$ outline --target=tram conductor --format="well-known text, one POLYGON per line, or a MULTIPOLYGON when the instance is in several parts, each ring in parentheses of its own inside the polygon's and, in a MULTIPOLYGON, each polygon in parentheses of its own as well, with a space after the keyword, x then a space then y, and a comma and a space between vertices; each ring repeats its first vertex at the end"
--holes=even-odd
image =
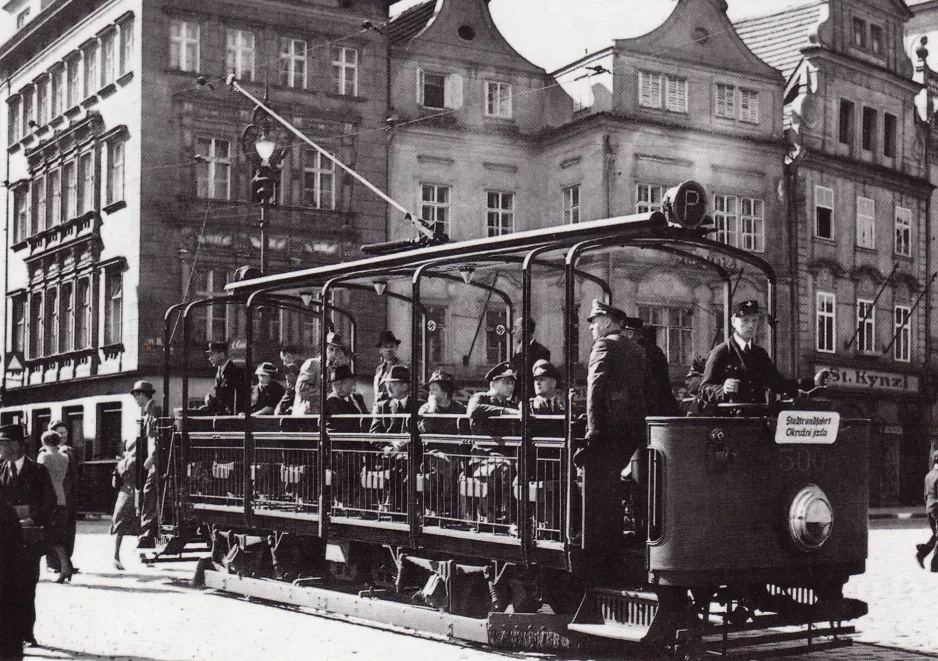
POLYGON ((801 379, 787 379, 781 375, 766 350, 753 343, 758 328, 760 314, 758 302, 754 300, 746 300, 738 305, 732 317, 733 335, 725 342, 719 345, 710 352, 704 371, 701 388, 701 398, 707 404, 730 403, 766 404, 767 389, 794 396, 799 389, 806 390, 826 385, 830 372, 822 369, 813 378, 801 379))

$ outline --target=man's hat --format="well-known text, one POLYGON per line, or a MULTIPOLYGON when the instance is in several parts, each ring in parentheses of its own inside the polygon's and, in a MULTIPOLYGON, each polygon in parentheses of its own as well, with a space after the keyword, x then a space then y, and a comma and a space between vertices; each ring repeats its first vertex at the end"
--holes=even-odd
POLYGON ((336 332, 332 331, 327 333, 326 340, 326 344, 339 347, 346 351, 346 346, 341 335, 336 332))
POLYGON ((645 324, 641 318, 628 316, 622 316, 620 324, 625 328, 637 330, 641 330, 645 324))
POLYGON ((620 323, 626 318, 626 314, 622 311, 614 307, 602 302, 597 299, 593 299, 592 306, 587 320, 591 322, 596 316, 605 315, 610 317, 620 323))
POLYGON ((381 383, 394 382, 405 382, 409 383, 411 379, 409 368, 403 365, 393 365, 383 379, 381 383))
POLYGON ((56 419, 51 421, 46 428, 50 431, 54 430, 58 427, 63 426, 67 427, 67 424, 61 419, 56 419))
POLYGON ((759 314, 759 303, 755 300, 747 300, 741 302, 737 305, 733 315, 735 317, 752 314, 759 314))
POLYGON ((348 365, 338 365, 332 372, 332 382, 341 381, 347 379, 354 378, 355 376, 350 366, 348 365))
POLYGON ((144 380, 139 380, 134 383, 133 387, 130 392, 130 394, 134 394, 138 393, 147 394, 151 395, 155 393, 155 389, 151 382, 144 380))
POLYGON ((19 424, 9 424, 7 425, 0 426, 0 441, 12 441, 21 443, 25 442, 25 434, 23 426, 19 424))
POLYGON ((428 380, 426 385, 428 386, 432 383, 439 383, 443 389, 451 393, 455 391, 456 389, 455 377, 449 373, 438 369, 433 372, 428 380))
POLYGON ((561 377, 558 369, 553 364, 546 360, 540 359, 534 363, 532 370, 534 378, 542 376, 551 377, 558 381, 559 381, 561 377))
POLYGON ((267 375, 273 378, 277 376, 278 371, 272 362, 263 362, 256 368, 255 373, 257 375, 267 375))
POLYGON ((393 343, 396 345, 401 345, 401 340, 397 339, 393 332, 389 330, 380 332, 375 346, 380 347, 384 345, 389 343, 393 343))
POLYGON ((208 343, 208 344, 206 353, 221 352, 229 352, 229 346, 227 341, 212 341, 208 343))
POLYGON ((704 372, 706 364, 706 359, 702 356, 698 356, 693 359, 692 364, 685 378, 688 378, 692 376, 702 376, 704 372))
POLYGON ((301 352, 298 346, 290 344, 286 344, 288 345, 283 345, 280 349, 280 353, 289 353, 295 355, 301 353, 301 352))
POLYGON ((513 369, 510 362, 503 362, 492 368, 486 375, 485 379, 488 381, 492 381, 496 379, 509 378, 516 378, 517 374, 513 369))

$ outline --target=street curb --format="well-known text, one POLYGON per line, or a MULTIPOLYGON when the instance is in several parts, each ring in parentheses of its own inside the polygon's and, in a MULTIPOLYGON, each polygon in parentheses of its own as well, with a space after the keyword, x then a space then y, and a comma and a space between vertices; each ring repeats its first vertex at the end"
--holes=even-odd
POLYGON ((896 512, 869 512, 869 520, 885 520, 892 519, 899 520, 922 519, 926 518, 925 512, 913 512, 900 511, 896 512))

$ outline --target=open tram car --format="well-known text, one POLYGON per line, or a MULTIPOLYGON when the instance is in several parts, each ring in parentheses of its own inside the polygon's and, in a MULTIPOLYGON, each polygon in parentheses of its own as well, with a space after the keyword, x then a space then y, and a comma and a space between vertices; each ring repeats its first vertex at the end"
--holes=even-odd
MULTIPOLYGON (((643 478, 605 488, 644 491, 645 516, 624 515, 620 567, 597 575, 579 547, 578 480, 571 458, 582 430, 573 395, 577 289, 588 280, 613 304, 611 288, 582 264, 599 252, 644 250, 676 256, 723 279, 723 329, 729 329, 733 280, 715 257, 730 257, 764 273, 769 311, 774 312, 773 268, 757 256, 707 239, 701 220, 674 204, 669 217, 657 212, 438 246, 232 283, 221 303, 244 308, 248 374, 253 360, 252 316, 259 306, 281 306, 314 314, 323 330, 347 313, 333 303, 337 289, 375 290, 410 309, 413 365, 411 391, 416 394, 428 371, 421 287, 433 277, 473 286, 457 272, 492 269, 519 274, 522 293, 519 310, 504 292, 482 283, 515 314, 531 316, 535 272, 551 278, 549 305, 563 306, 565 338, 561 369, 569 396, 566 415, 540 418, 521 406, 520 418, 503 420, 486 435, 472 434, 466 418, 442 415, 418 424, 415 397, 407 434, 374 436, 355 415, 323 425, 318 416, 208 417, 182 407, 164 421, 175 545, 199 534, 211 541, 212 557, 201 562, 197 580, 206 586, 466 640, 524 648, 588 646, 598 641, 624 648, 640 644, 682 659, 709 654, 746 658, 816 650, 849 644, 850 622, 866 613, 866 603, 842 596, 849 576, 864 572, 867 549, 868 421, 837 418, 819 401, 727 407, 719 417, 648 418, 646 456, 631 473, 643 478), (791 422, 826 425, 826 439, 785 438, 791 422)), ((171 326, 182 323, 182 371, 194 353, 188 330, 193 312, 220 299, 184 303, 167 311, 167 368, 171 326)), ((188 374, 183 372, 181 402, 189 401, 188 374)), ((171 403, 167 369, 164 412, 171 403)), ((526 402, 527 378, 516 382, 526 402)), ((355 341, 354 318, 343 321, 355 341)), ((770 323, 767 344, 776 345, 770 323)))

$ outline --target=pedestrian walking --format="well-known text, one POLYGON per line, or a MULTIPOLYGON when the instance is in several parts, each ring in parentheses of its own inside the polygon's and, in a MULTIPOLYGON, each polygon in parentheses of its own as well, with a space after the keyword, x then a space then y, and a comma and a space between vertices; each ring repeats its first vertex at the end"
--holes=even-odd
POLYGON ((51 523, 48 527, 46 533, 47 542, 57 560, 59 575, 57 582, 61 583, 71 580, 73 569, 65 547, 68 531, 68 513, 65 484, 66 477, 68 473, 69 457, 59 450, 60 436, 54 431, 47 431, 42 434, 41 439, 43 450, 37 457, 37 463, 45 467, 49 474, 56 497, 56 503, 51 523))
MULTIPOLYGON (((82 471, 83 463, 80 450, 70 438, 69 428, 63 420, 54 420, 49 423, 47 429, 58 433, 60 437, 58 451, 68 457, 68 470, 63 483, 65 495, 67 514, 64 542, 65 551, 71 563, 74 551, 77 527, 77 517, 80 500, 82 471)), ((47 566, 59 572, 58 556, 50 553, 47 557, 47 566)), ((78 569, 72 562, 72 573, 78 573, 78 569)))
POLYGON ((115 544, 113 566, 120 571, 124 570, 120 557, 120 552, 122 541, 125 535, 135 536, 139 534, 140 526, 140 521, 137 513, 135 499, 136 482, 135 475, 136 471, 135 446, 127 449, 115 467, 112 477, 112 485, 117 491, 117 496, 112 517, 110 533, 115 536, 115 544))
POLYGON ((930 572, 938 572, 938 553, 935 552, 938 545, 938 450, 933 452, 932 467, 925 477, 924 484, 925 506, 926 514, 931 530, 931 537, 926 543, 917 545, 916 559, 919 565, 924 569, 924 561, 928 555, 932 554, 930 572))

